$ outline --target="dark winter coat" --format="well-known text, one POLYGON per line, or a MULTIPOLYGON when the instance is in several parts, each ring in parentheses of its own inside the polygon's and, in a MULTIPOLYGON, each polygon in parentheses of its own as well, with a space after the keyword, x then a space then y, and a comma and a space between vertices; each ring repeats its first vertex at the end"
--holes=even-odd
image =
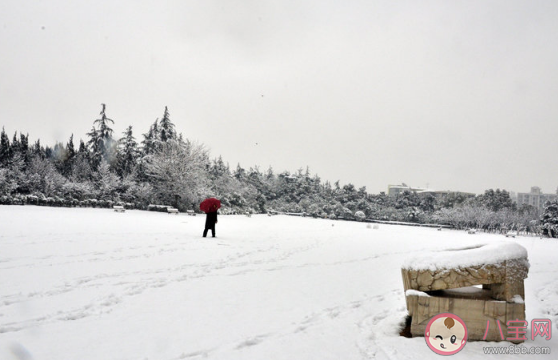
POLYGON ((215 223, 217 223, 217 212, 209 212, 208 214, 207 212, 205 227, 207 229, 214 227, 215 223))

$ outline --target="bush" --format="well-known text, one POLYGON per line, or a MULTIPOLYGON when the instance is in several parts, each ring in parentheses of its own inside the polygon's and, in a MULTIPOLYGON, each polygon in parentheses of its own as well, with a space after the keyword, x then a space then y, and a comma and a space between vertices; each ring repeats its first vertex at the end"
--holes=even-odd
POLYGON ((24 196, 20 195, 21 194, 16 194, 12 199, 12 205, 23 205, 25 204, 25 200, 24 196))
POLYGON ((0 197, 0 204, 3 205, 10 205, 12 204, 12 200, 11 196, 7 195, 3 195, 5 196, 0 197))
POLYGON ((65 199, 61 198, 57 196, 55 196, 54 199, 54 206, 56 206, 61 207, 65 205, 65 199))
POLYGON ((39 197, 34 195, 27 195, 26 198, 26 204, 38 205, 39 203, 39 197))
POLYGON ((361 211, 357 211, 354 215, 357 221, 364 221, 366 217, 366 215, 361 211))
POLYGON ((550 237, 558 237, 558 201, 552 202, 546 202, 544 212, 541 218, 541 227, 543 231, 543 235, 546 235, 550 237))

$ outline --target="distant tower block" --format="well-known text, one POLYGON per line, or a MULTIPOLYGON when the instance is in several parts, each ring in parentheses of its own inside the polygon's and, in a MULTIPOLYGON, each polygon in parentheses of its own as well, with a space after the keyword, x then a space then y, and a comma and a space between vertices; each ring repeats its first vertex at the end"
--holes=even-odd
POLYGON ((527 278, 529 265, 526 249, 515 243, 499 242, 494 244, 480 245, 466 248, 426 253, 407 259, 401 268, 408 312, 411 317, 411 335, 416 336, 424 336, 425 329, 430 318, 441 313, 452 313, 464 320, 468 330, 468 340, 483 340, 488 325, 487 341, 501 341, 502 337, 498 325, 499 320, 504 340, 508 337, 507 322, 513 320, 525 320, 524 279, 527 278))

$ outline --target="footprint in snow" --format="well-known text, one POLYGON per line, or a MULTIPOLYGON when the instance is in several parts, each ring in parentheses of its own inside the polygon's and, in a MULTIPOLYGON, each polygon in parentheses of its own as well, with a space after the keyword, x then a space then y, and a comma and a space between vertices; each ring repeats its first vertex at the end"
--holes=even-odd
POLYGON ((250 338, 240 343, 236 348, 238 351, 238 349, 242 349, 248 347, 254 346, 259 344, 269 335, 261 335, 251 338, 250 338))

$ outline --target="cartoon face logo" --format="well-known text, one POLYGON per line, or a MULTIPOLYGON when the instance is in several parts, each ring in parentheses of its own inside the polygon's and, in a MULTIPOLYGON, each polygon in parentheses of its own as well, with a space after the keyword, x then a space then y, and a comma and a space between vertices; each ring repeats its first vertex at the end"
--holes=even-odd
POLYGON ((425 332, 425 339, 429 348, 438 354, 443 355, 451 355, 457 353, 465 346, 467 339, 467 328, 463 320, 454 314, 448 313, 442 313, 432 318, 427 325, 425 332))

